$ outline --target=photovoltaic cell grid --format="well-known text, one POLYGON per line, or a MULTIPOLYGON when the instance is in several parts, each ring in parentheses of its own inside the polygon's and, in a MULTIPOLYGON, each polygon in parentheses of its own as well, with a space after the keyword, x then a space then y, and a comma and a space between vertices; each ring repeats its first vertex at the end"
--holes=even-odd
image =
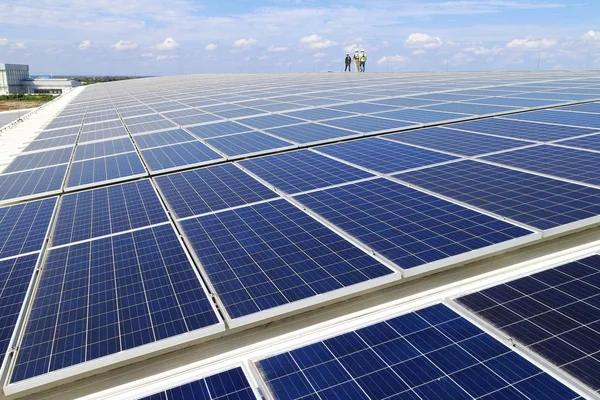
POLYGON ((313 123, 307 123, 305 124, 301 124, 266 130, 266 132, 281 138, 287 140, 300 144, 306 144, 315 142, 326 141, 338 138, 342 138, 352 136, 357 136, 356 132, 313 123))
POLYGON ((0 208, 0 259, 41 250, 48 230, 57 200, 57 198, 51 198, 42 200, 29 202, 0 208))
POLYGON ((448 128, 460 129, 479 133, 483 133, 532 141, 546 142, 589 134, 597 132, 596 130, 575 127, 571 127, 538 123, 495 118, 486 119, 471 121, 448 125, 448 128))
POLYGON ((33 275, 39 256, 39 252, 34 254, 26 255, 9 259, 0 260, 0 358, 4 360, 19 315, 24 304, 26 293, 33 275))
POLYGON ((316 147, 317 151, 368 169, 374 171, 386 174, 412 169, 434 164, 441 163, 458 159, 453 156, 381 139, 379 138, 369 138, 325 146, 316 147))
POLYGON ((86 144, 81 144, 76 147, 73 161, 77 161, 94 158, 98 158, 129 152, 134 152, 135 149, 129 137, 118 139, 86 144))
POLYGON ((142 155, 150 170, 154 172, 167 170, 179 167, 196 165, 220 161, 224 161, 224 157, 220 155, 206 145, 198 141, 190 142, 158 147, 153 148, 141 151, 142 155))
POLYGON ((15 157, 13 161, 3 170, 3 173, 8 173, 28 170, 62 164, 68 163, 72 153, 72 147, 60 149, 22 155, 15 157))
POLYGON ((323 124, 336 127, 355 131, 363 133, 369 133, 399 129, 408 126, 416 126, 416 123, 400 121, 369 116, 358 116, 356 117, 350 117, 324 121, 320 122, 323 124))
POLYGON ((304 150, 241 161, 239 164, 276 188, 290 194, 311 190, 371 177, 370 173, 310 151, 304 150))
POLYGON ((583 382, 596 391, 600 391, 600 376, 598 372, 600 365, 600 256, 594 255, 589 257, 484 290, 476 293, 460 297, 456 301, 512 338, 583 382))
POLYGON ((485 160, 534 172, 555 176, 593 185, 600 185, 600 153, 548 145, 539 146, 522 149, 489 156, 482 158, 485 160))
POLYGON ((448 152, 464 156, 473 156, 515 148, 529 145, 532 143, 497 137, 466 132, 438 127, 421 129, 383 136, 385 138, 403 143, 426 147, 436 150, 448 152))
POLYGON ((232 164, 223 165, 170 174, 155 178, 156 183, 169 206, 177 218, 182 218, 269 199, 276 198, 277 194, 232 164))
POLYGON ((596 128, 596 130, 600 129, 600 114, 596 114, 573 112, 562 112, 550 110, 540 110, 516 114, 509 117, 510 119, 527 121, 553 123, 557 124, 584 127, 596 128))
POLYGON ((205 140, 206 143, 230 157, 234 156, 245 155, 279 149, 297 147, 289 142, 265 134, 260 132, 248 132, 239 134, 224 136, 205 140))
POLYGON ((163 131, 154 133, 138 135, 133 136, 134 140, 139 148, 143 150, 151 148, 188 142, 197 141, 195 137, 181 129, 174 129, 176 130, 163 131))
POLYGON ((239 367, 214 375, 171 389, 144 398, 139 400, 257 400, 257 399, 242 369, 239 367))
POLYGON ((179 221, 210 281, 229 315, 233 319, 329 292, 389 274, 394 272, 383 265, 285 200, 281 199, 208 215, 202 217, 179 221))
POLYGON ((166 213, 149 180, 143 180, 135 182, 110 186, 62 196, 59 212, 52 237, 52 245, 56 246, 125 231, 168 221, 166 213))
POLYGON ((37 195, 55 193, 60 192, 67 169, 67 164, 62 165, 52 166, 40 169, 26 171, 9 174, 4 174, 0 175, 0 202, 6 202, 37 195))
POLYGON ((256 366, 270 393, 279 400, 304 399, 461 399, 579 399, 577 394, 501 343, 445 306, 437 305, 401 316, 255 362, 256 366))
POLYGON ((600 134, 595 134, 597 135, 592 135, 573 139, 555 142, 553 143, 558 145, 584 149, 591 150, 600 151, 600 134))
POLYGON ((69 175, 66 187, 71 188, 96 184, 103 182, 124 179, 136 176, 142 176, 147 174, 146 170, 139 157, 136 152, 131 152, 99 158, 75 162, 71 164, 69 175))
POLYGON ((51 249, 48 253, 32 308, 19 349, 11 381, 16 382, 36 376, 216 324, 218 319, 171 225, 165 224, 154 227, 62 247, 51 249))
POLYGON ((468 160, 395 175, 398 179, 495 214, 543 230, 594 217, 600 215, 600 190, 567 182, 474 161, 468 160))
POLYGON ((386 179, 376 179, 296 196, 295 199, 330 222, 404 269, 409 269, 429 263, 490 246, 528 235, 532 232, 475 211, 402 185, 386 179))

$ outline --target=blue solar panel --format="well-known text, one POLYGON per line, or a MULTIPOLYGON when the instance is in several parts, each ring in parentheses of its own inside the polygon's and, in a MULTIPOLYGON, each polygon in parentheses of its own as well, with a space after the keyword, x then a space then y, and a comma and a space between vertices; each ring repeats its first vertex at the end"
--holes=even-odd
POLYGON ((330 108, 337 110, 354 113, 366 114, 378 112, 387 111, 397 110, 398 107, 380 104, 372 103, 360 102, 356 103, 334 106, 330 108))
POLYGON ((240 165, 257 175, 278 189, 288 193, 296 193, 371 177, 374 176, 367 172, 309 151, 299 151, 241 161, 240 165))
POLYGON ((151 132, 164 130, 173 128, 177 128, 175 124, 165 119, 163 120, 142 123, 134 125, 128 125, 127 128, 131 134, 135 135, 136 134, 146 133, 151 132))
POLYGON ((558 111, 562 111, 564 110, 571 111, 585 112, 596 113, 600 113, 600 103, 584 103, 586 104, 581 104, 557 108, 554 110, 558 111))
POLYGON ((214 375, 174 388, 144 398, 139 400, 257 400, 257 399, 242 369, 239 367, 214 375))
POLYGON ((540 110, 534 111, 512 115, 506 117, 516 120, 552 123, 575 126, 593 128, 600 128, 600 114, 581 113, 573 112, 564 112, 549 110, 540 110))
POLYGON ((428 399, 522 399, 551 400, 580 398, 577 394, 483 331, 443 305, 435 305, 416 312, 410 313, 255 362, 255 364, 271 395, 278 399, 428 399))
POLYGON ((78 145, 75 150, 74 161, 102 157, 129 152, 136 151, 129 137, 124 137, 124 138, 99 142, 78 145))
POLYGON ((379 118, 368 116, 358 116, 356 117, 350 117, 324 121, 321 123, 328 125, 351 130, 363 133, 367 133, 396 130, 408 126, 414 126, 414 123, 388 119, 379 118))
POLYGON ((600 212, 600 190, 514 170, 472 161, 459 162, 396 175, 396 178, 502 216, 541 229, 547 229, 597 216, 600 212))
POLYGON ((67 168, 67 164, 62 165, 53 166, 40 169, 10 174, 6 174, 0 175, 0 202, 49 193, 54 193, 61 190, 67 168))
POLYGON ((195 135, 201 138, 208 138, 227 135, 232 134, 246 132, 252 130, 252 129, 242 125, 235 122, 228 121, 224 122, 203 125, 186 128, 187 130, 191 132, 195 135))
POLYGON ((55 246, 121 232, 150 225, 166 222, 168 218, 160 201, 150 182, 146 180, 110 186, 63 196, 57 220, 52 237, 52 245, 55 246))
POLYGON ((483 159, 493 162, 523 169, 534 172, 542 173, 585 183, 596 185, 600 185, 600 153, 548 145, 542 145, 524 149, 511 151, 485 157, 483 159))
POLYGON ((113 128, 85 133, 81 134, 78 141, 79 144, 86 142, 109 139, 126 136, 129 136, 128 133, 124 127, 113 128))
POLYGON ((516 108, 478 104, 459 102, 450 102, 452 103, 447 103, 423 107, 422 109, 459 113, 478 115, 483 115, 488 114, 499 113, 516 110, 516 108))
POLYGON ((430 100, 418 99, 402 97, 403 98, 395 98, 379 100, 374 101, 374 103, 388 105, 392 106, 411 107, 415 107, 433 104, 440 103, 440 101, 434 100, 430 100))
POLYGON ((65 128, 54 130, 45 130, 40 133, 36 138, 37 140, 44 139, 49 139, 63 136, 67 136, 78 135, 80 128, 79 126, 74 126, 76 127, 65 128))
POLYGON ((77 140, 77 135, 73 135, 69 136, 63 136, 49 139, 37 140, 32 141, 30 144, 23 149, 23 152, 27 152, 44 150, 54 148, 62 147, 71 146, 75 144, 77 140))
POLYGON ((294 117, 299 118, 305 119, 311 121, 318 121, 328 119, 348 116, 352 116, 352 113, 344 112, 336 110, 321 108, 306 109, 308 110, 296 111, 287 113, 287 115, 294 117))
POLYGON ((448 125, 448 128, 452 128, 513 138, 520 139, 546 142, 594 133, 596 131, 589 129, 543 124, 496 118, 483 119, 448 125))
POLYGON ((230 317, 237 318, 366 281, 392 273, 392 271, 285 200, 282 199, 222 212, 180 222, 209 279, 230 317))
POLYGON ((385 138, 403 143, 411 144, 430 148, 436 150, 444 151, 466 156, 473 156, 530 145, 531 143, 515 140, 448 129, 441 127, 420 129, 384 136, 385 138))
POLYGON ((182 218, 268 199, 275 198, 277 194, 232 164, 225 164, 217 166, 170 174, 155 178, 156 182, 169 205, 177 218, 182 218))
POLYGON ((218 320, 214 312, 192 264, 188 260, 172 226, 167 224, 155 227, 49 250, 42 272, 38 288, 19 348, 11 380, 15 382, 185 333, 217 324, 218 320))
POLYGON ((68 163, 72 153, 72 148, 64 148, 42 152, 26 154, 15 157, 13 161, 4 169, 3 173, 7 173, 27 170, 61 164, 68 163))
POLYGON ((246 117, 250 116, 264 114, 268 114, 264 111, 247 107, 231 110, 216 112, 214 114, 226 119, 246 117))
POLYGON ((402 144, 377 138, 368 138, 359 140, 318 147, 318 151, 354 164, 382 173, 391 173, 449 161, 457 158, 449 155, 402 144))
POLYGON ((600 151, 600 134, 594 135, 573 139, 556 142, 556 144, 577 148, 600 151))
POLYGON ((86 133, 94 131, 111 129, 115 128, 119 128, 123 127, 123 123, 119 120, 115 120, 111 121, 108 121, 96 123, 87 124, 83 125, 81 132, 86 133))
POLYGON ((487 98, 482 98, 477 100, 477 103, 495 105, 499 105, 519 107, 541 107, 549 105, 556 104, 557 102, 552 100, 530 99, 525 99, 505 97, 489 97, 487 98))
POLYGON ((174 129, 176 130, 163 131, 154 133, 138 135, 133 136, 133 137, 139 149, 145 149, 169 145, 194 141, 198 141, 198 139, 181 129, 174 129))
POLYGON ((130 177, 146 175, 146 171, 137 153, 133 152, 82 161, 72 163, 67 183, 67 188, 83 186, 130 177))
POLYGON ((304 120, 299 119, 277 114, 262 116, 244 119, 239 121, 239 122, 252 128, 259 129, 265 129, 305 122, 304 120))
POLYGON ((296 146, 288 142, 273 137, 260 132, 250 132, 214 138, 205 140, 206 142, 228 156, 234 156, 243 155, 261 152, 278 149, 291 148, 296 146))
POLYGON ((178 167, 196 165, 223 160, 223 157, 198 140, 194 142, 182 143, 169 146, 158 147, 146 150, 142 150, 142 155, 150 170, 154 172, 178 167))
POLYGON ((408 269, 531 234, 532 232, 502 221, 386 179, 377 179, 295 196, 296 200, 370 247, 404 269, 408 269))
POLYGON ((190 125, 207 123, 217 121, 221 121, 225 120, 221 117, 207 113, 198 114, 182 117, 175 118, 171 118, 171 120, 180 126, 186 126, 190 125))
POLYGON ((545 99, 555 100, 554 103, 571 101, 584 100, 593 99, 598 97, 594 95, 580 95, 568 93, 537 92, 532 92, 530 93, 524 93, 513 95, 513 97, 522 98, 545 99))
POLYGON ((124 123, 128 126, 141 123, 145 123, 157 121, 164 121, 165 119, 166 118, 161 115, 157 114, 152 114, 148 115, 133 117, 129 117, 124 119, 124 123))
POLYGON ((600 393, 600 377, 598 370, 600 363, 600 255, 589 257, 503 284, 459 298, 456 301, 495 326, 508 336, 577 378, 596 391, 600 393))
POLYGON ((465 118, 470 117, 465 114, 432 111, 421 109, 404 109, 400 110, 375 114, 379 117, 423 123, 430 123, 465 118))
MULTIPOLYGON (((270 112, 281 112, 300 109, 305 107, 305 105, 301 104, 289 103, 285 103, 277 102, 279 103, 274 103, 265 105, 257 106, 259 109, 270 112)), ((327 104, 328 104, 332 101, 328 101, 327 104)))
POLYGON ((6 354, 9 349, 11 338, 20 312, 24 304, 26 294, 36 266, 39 255, 38 253, 5 260, 0 260, 0 359, 4 360, 6 354))
POLYGON ((45 200, 35 201, 0 208, 0 259, 41 250, 43 243, 45 239, 56 202, 56 198, 50 198, 45 200))
POLYGON ((265 131, 268 133, 299 144, 304 144, 317 142, 357 135, 357 133, 351 131, 313 123, 295 125, 267 130, 265 131))

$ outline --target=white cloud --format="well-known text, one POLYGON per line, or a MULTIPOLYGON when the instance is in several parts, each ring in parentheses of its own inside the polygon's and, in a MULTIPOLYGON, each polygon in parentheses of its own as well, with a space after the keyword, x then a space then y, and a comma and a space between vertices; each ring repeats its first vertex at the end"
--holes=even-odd
POLYGON ((454 62, 454 64, 460 65, 465 63, 469 63, 475 60, 474 59, 473 57, 465 53, 461 52, 460 52, 451 57, 454 62))
POLYGON ((414 33, 409 35, 407 39, 404 43, 405 47, 417 49, 431 49, 440 47, 443 43, 440 37, 431 36, 427 34, 421 33, 414 33))
POLYGON ((251 38, 244 38, 234 41, 233 46, 237 48, 242 50, 246 50, 254 46, 257 42, 255 39, 251 38))
POLYGON ((336 42, 315 34, 311 34, 313 35, 305 36, 300 38, 299 43, 302 47, 305 47, 311 49, 325 49, 336 45, 336 42))
POLYGON ((203 48, 207 51, 213 51, 219 48, 218 44, 214 43, 209 43, 203 48))
POLYGON ((325 57, 327 57, 327 54, 322 52, 318 52, 314 54, 313 57, 317 59, 325 57))
POLYGON ((498 55, 504 52, 504 49, 500 47, 495 46, 491 48, 488 48, 480 46, 478 47, 471 47, 462 49, 463 52, 467 53, 471 53, 475 55, 498 55))
POLYGON ((284 46, 279 47, 272 45, 270 45, 267 50, 269 52, 284 52, 289 50, 289 48, 287 47, 282 47, 284 46))
POLYGON ((266 60, 271 58, 268 56, 262 55, 264 56, 261 56, 257 59, 262 60, 266 60))
POLYGON ((10 47, 11 49, 16 50, 25 49, 27 48, 25 44, 21 42, 17 43, 13 43, 10 47))
POLYGON ((413 55, 419 55, 424 54, 427 52, 423 49, 417 49, 412 52, 413 55))
POLYGON ((0 38, 0 46, 4 46, 8 45, 8 41, 9 42, 7 38, 0 38))
POLYGON ((86 50, 90 48, 92 44, 91 41, 87 40, 85 40, 81 42, 78 47, 81 50, 86 50))
POLYGON ((549 48, 553 47, 557 45, 557 41, 552 39, 543 39, 535 40, 527 38, 520 39, 515 39, 505 45, 507 48, 517 50, 537 50, 545 48, 549 48))
POLYGON ((585 41, 594 40, 599 40, 600 42, 600 32, 597 32, 593 30, 591 30, 581 36, 580 37, 581 40, 587 40, 585 41))
POLYGON ((344 50, 349 53, 353 53, 355 50, 359 50, 360 51, 364 46, 354 43, 350 45, 344 47, 344 50))
POLYGON ((162 54, 164 55, 158 55, 156 58, 157 61, 163 61, 172 59, 177 58, 178 58, 178 56, 170 55, 166 55, 162 54))
POLYGON ((171 37, 167 37, 162 43, 156 45, 157 50, 168 51, 173 50, 179 47, 181 45, 171 37))
POLYGON ((117 51, 125 51, 137 49, 138 45, 136 42, 129 40, 121 40, 111 46, 117 51))
POLYGON ((395 55, 391 56, 385 56, 378 60, 377 63, 380 64, 387 64, 385 63, 398 64, 403 63, 409 60, 407 57, 399 55, 395 55))

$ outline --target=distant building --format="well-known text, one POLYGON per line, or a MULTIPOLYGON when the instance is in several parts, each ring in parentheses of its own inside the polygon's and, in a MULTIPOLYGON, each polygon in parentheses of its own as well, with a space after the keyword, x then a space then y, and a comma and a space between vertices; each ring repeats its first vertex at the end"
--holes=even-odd
POLYGON ((0 64, 0 95, 15 94, 19 93, 30 94, 61 94, 69 91, 81 85, 80 81, 75 81, 67 79, 56 79, 30 78, 28 65, 10 64, 0 64))

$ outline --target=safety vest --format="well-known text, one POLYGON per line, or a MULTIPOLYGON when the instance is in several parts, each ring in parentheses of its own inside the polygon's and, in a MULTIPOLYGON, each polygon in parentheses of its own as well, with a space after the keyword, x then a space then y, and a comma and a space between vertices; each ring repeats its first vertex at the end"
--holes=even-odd
POLYGON ((366 53, 362 52, 364 53, 361 53, 360 57, 360 61, 362 62, 366 62, 367 58, 367 57, 366 53))
POLYGON ((357 52, 354 53, 354 58, 356 61, 360 60, 360 54, 357 52))

